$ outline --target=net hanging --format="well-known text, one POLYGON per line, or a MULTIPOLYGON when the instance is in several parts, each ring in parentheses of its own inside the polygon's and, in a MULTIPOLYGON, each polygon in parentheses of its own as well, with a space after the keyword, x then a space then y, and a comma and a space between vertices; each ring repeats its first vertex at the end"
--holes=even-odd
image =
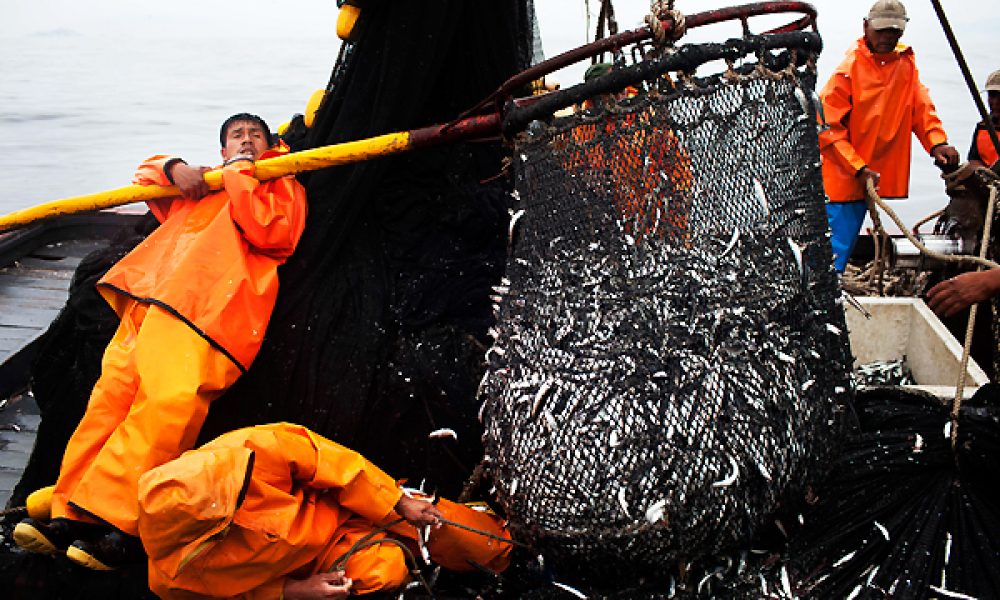
POLYGON ((682 558, 704 556, 747 543, 765 517, 823 472, 837 436, 838 407, 849 396, 847 339, 827 234, 813 100, 814 73, 808 57, 820 48, 816 34, 797 33, 686 47, 554 95, 546 102, 507 111, 506 127, 524 130, 513 139, 516 194, 510 248, 494 343, 480 390, 487 468, 515 532, 539 550, 560 575, 586 580, 654 575, 682 558), (721 58, 734 60, 755 54, 738 70, 706 78, 669 78, 667 72, 692 72, 700 63, 721 58), (556 104, 588 99, 591 107, 566 118, 546 118, 556 104), (628 84, 641 89, 633 98, 616 94, 628 84))

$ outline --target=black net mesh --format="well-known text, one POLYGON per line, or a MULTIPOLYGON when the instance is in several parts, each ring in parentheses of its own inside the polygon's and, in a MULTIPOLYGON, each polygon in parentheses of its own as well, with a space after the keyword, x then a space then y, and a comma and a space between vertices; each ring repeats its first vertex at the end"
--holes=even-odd
POLYGON ((488 468, 515 533, 535 546, 559 572, 586 578, 654 573, 682 557, 697 557, 745 542, 788 493, 803 490, 828 457, 836 435, 836 405, 848 395, 847 340, 826 230, 810 69, 790 67, 780 74, 750 65, 743 72, 671 85, 661 78, 647 91, 626 100, 598 99, 598 107, 547 123, 532 121, 515 141, 516 199, 512 244, 488 372, 481 386, 488 468))
POLYGON ((997 501, 1000 476, 996 455, 1000 450, 997 423, 1000 418, 1000 387, 989 383, 963 404, 958 419, 958 442, 955 450, 950 446, 951 407, 934 396, 898 387, 877 387, 859 391, 856 404, 859 425, 849 438, 828 480, 819 491, 819 502, 805 513, 805 527, 790 541, 788 567, 797 596, 813 598, 1000 598, 1000 576, 995 567, 1000 545, 994 532, 1000 529, 1000 512, 997 501))

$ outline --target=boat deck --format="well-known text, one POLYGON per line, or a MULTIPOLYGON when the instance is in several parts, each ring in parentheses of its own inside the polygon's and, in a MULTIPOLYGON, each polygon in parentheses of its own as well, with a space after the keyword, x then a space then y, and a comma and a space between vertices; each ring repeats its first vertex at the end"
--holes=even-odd
POLYGON ((28 460, 40 420, 38 409, 30 395, 16 388, 27 385, 23 375, 29 367, 33 352, 25 352, 43 333, 65 304, 74 271, 84 257, 91 252, 107 245, 107 240, 71 240, 45 243, 0 270, 0 371, 4 372, 0 417, 0 506, 5 506, 28 460))
POLYGON ((85 256, 95 250, 108 244, 104 240, 73 240, 46 244, 0 270, 0 364, 5 363, 41 334, 58 313, 65 303, 74 271, 85 256))
POLYGON ((0 507, 5 506, 28 461, 40 423, 39 410, 29 390, 30 368, 36 353, 39 339, 64 306, 75 270, 88 254, 108 245, 110 239, 125 227, 135 226, 145 211, 126 209, 83 215, 69 215, 0 235, 0 507))

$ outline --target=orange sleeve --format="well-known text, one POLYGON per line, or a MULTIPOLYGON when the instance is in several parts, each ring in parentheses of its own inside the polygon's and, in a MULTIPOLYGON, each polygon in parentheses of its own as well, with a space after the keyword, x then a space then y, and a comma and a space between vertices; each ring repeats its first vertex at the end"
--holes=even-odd
POLYGON ((948 138, 927 89, 919 79, 919 75, 914 67, 914 95, 912 120, 914 133, 929 154, 932 148, 938 145, 947 143, 948 138))
POLYGON ((264 584, 236 597, 240 600, 282 600, 286 578, 285 576, 280 576, 266 582, 264 584))
MULTIPOLYGON (((173 185, 166 176, 164 169, 167 163, 180 157, 168 155, 154 155, 141 163, 133 177, 133 183, 137 185, 150 185, 169 186, 173 185)), ((156 218, 162 223, 181 205, 179 198, 163 198, 146 201, 148 205, 156 218)))
POLYGON ((291 469, 293 479, 302 485, 315 489, 338 490, 338 505, 373 522, 379 522, 385 519, 392 511, 402 494, 394 479, 356 452, 334 442, 315 434, 303 427, 283 423, 275 429, 275 435, 291 469))
POLYGON ((824 159, 837 161, 848 167, 851 171, 856 172, 866 165, 866 161, 860 156, 851 142, 848 125, 852 110, 851 78, 843 63, 834 73, 820 93, 822 104, 829 128, 819 135, 820 150, 824 159))
POLYGON ((288 176, 262 183, 250 175, 250 170, 245 163, 238 162, 224 168, 223 173, 224 186, 230 198, 230 215, 240 229, 246 241, 260 252, 269 256, 283 258, 291 255, 303 232, 307 212, 304 188, 293 177, 288 176))

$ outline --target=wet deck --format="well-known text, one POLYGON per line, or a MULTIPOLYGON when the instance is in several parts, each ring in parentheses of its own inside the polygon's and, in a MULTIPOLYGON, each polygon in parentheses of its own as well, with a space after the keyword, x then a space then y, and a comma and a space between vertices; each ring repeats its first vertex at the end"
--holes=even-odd
POLYGON ((40 419, 38 409, 30 395, 22 391, 27 382, 24 375, 29 366, 32 355, 29 348, 43 333, 65 304, 74 271, 84 257, 91 252, 107 244, 105 240, 73 240, 52 242, 40 245, 0 270, 0 384, 3 388, 0 415, 0 506, 5 506, 30 454, 40 419))
POLYGON ((31 253, 0 269, 0 364, 4 364, 40 335, 55 317, 65 303, 74 271, 84 257, 91 252, 107 244, 103 240, 73 240, 48 243, 34 249, 31 253))
POLYGON ((40 422, 39 411, 28 389, 30 365, 34 358, 36 343, 66 303, 69 289, 76 268, 89 253, 108 245, 110 239, 124 227, 133 226, 145 211, 131 208, 123 210, 61 217, 17 231, 0 235, 0 507, 5 506, 28 460, 40 422))

